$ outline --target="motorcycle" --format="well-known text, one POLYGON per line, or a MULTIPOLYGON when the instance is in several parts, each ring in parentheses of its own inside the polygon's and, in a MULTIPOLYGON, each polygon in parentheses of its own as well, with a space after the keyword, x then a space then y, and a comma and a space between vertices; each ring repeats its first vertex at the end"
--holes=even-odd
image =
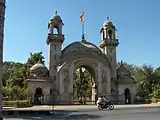
POLYGON ((105 109, 106 107, 106 109, 109 108, 109 110, 113 110, 114 108, 114 106, 112 102, 110 100, 108 103, 102 104, 98 104, 98 109, 101 110, 105 109))

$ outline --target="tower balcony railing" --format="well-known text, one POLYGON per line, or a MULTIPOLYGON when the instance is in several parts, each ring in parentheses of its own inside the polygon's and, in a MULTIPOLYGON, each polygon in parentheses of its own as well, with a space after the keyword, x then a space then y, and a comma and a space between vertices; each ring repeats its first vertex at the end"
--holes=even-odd
POLYGON ((50 41, 51 42, 56 41, 59 42, 63 42, 64 40, 64 35, 62 34, 48 34, 47 43, 48 45, 50 41))
POLYGON ((106 44, 109 45, 113 45, 117 46, 119 43, 118 39, 114 39, 116 40, 104 40, 100 41, 100 47, 104 47, 106 44))
POLYGON ((64 37, 64 35, 62 34, 50 34, 49 32, 48 37, 59 38, 64 37))
POLYGON ((100 41, 100 44, 105 42, 108 43, 119 43, 119 40, 117 39, 113 40, 104 40, 100 41))

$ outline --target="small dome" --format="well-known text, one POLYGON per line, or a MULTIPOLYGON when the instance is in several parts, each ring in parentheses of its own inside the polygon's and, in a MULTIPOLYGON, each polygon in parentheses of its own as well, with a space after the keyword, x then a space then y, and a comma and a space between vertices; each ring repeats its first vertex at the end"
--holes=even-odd
POLYGON ((105 21, 103 25, 104 26, 113 26, 113 23, 110 21, 105 21))
POLYGON ((38 63, 34 65, 30 68, 30 71, 33 71, 39 69, 43 69, 48 71, 48 68, 44 65, 40 63, 38 63))
POLYGON ((48 72, 49 72, 47 67, 41 63, 37 63, 31 67, 30 70, 30 78, 39 78, 48 77, 49 76, 48 72))
POLYGON ((125 75, 130 76, 131 72, 130 71, 127 67, 126 68, 124 64, 123 66, 123 62, 117 70, 118 75, 125 75))
POLYGON ((110 20, 108 16, 107 19, 104 23, 103 26, 112 26, 113 27, 114 26, 112 22, 110 20))
POLYGON ((135 83, 135 81, 132 75, 130 70, 124 65, 122 61, 121 60, 121 65, 120 66, 117 70, 118 83, 121 84, 130 84, 135 83))
POLYGON ((57 11, 55 11, 55 14, 50 18, 51 22, 53 20, 60 22, 62 22, 62 21, 61 17, 57 14, 57 11))

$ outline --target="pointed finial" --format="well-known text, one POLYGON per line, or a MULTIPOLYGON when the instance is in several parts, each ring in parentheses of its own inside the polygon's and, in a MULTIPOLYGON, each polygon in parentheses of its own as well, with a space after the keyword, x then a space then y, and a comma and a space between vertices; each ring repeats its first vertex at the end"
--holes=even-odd
POLYGON ((30 56, 32 56, 32 53, 30 51, 30 56))
POLYGON ((121 59, 121 64, 123 64, 123 61, 121 59))
POLYGON ((57 10, 55 10, 55 15, 57 15, 57 10))
POLYGON ((109 16, 108 15, 107 20, 109 20, 109 16))

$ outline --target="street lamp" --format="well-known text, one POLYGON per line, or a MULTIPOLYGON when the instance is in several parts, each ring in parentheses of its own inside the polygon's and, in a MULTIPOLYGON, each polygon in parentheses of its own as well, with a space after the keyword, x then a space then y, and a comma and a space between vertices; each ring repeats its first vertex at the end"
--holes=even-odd
POLYGON ((2 111, 2 90, 3 84, 2 86, 3 72, 3 39, 4 27, 4 23, 5 9, 5 0, 0 0, 0 120, 3 120, 2 111))

